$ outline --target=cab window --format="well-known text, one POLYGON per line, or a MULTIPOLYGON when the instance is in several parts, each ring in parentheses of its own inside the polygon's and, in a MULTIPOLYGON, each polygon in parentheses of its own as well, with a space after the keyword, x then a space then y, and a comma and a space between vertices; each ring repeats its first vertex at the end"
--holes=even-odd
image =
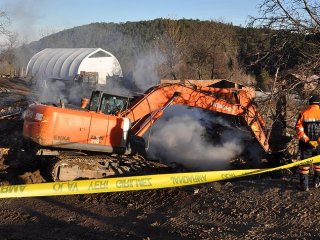
POLYGON ((100 107, 101 112, 105 113, 106 114, 115 114, 118 112, 123 110, 126 106, 126 102, 127 102, 126 98, 122 98, 120 97, 114 96, 107 94, 103 94, 101 101, 101 109, 100 107))
POLYGON ((94 92, 93 92, 90 100, 89 109, 91 111, 97 111, 99 106, 100 92, 98 91, 94 92))

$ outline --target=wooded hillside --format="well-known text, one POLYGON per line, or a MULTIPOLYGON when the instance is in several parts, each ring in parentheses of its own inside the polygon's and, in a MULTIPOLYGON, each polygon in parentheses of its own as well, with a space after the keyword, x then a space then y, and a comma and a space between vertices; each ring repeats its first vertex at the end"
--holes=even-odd
MULTIPOLYGON (((276 62, 283 61, 284 71, 298 67, 300 63, 299 48, 296 43, 299 42, 299 35, 296 35, 295 44, 288 44, 285 53, 287 54, 285 59, 281 58, 280 53, 269 58, 264 54, 277 51, 276 47, 281 43, 281 37, 272 38, 272 31, 255 28, 242 28, 228 24, 211 21, 189 20, 185 19, 179 20, 159 19, 148 21, 117 23, 93 23, 69 29, 50 35, 30 44, 16 48, 9 48, 2 52, 1 59, 1 73, 12 73, 14 69, 25 68, 28 61, 33 54, 47 47, 58 47, 62 48, 75 47, 100 47, 109 51, 119 59, 125 77, 131 77, 137 65, 154 68, 159 78, 174 79, 207 79, 224 78, 248 84, 257 84, 262 87, 269 81, 271 75, 276 73, 276 62)), ((288 33, 283 32, 283 36, 288 33)))

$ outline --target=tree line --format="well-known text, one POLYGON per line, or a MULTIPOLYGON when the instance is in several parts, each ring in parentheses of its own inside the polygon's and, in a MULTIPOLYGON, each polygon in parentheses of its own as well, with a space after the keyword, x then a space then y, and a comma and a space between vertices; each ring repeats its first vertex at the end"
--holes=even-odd
POLYGON ((101 47, 114 54, 119 60, 126 75, 130 75, 137 61, 145 56, 153 57, 157 60, 156 69, 160 78, 179 79, 203 79, 226 78, 250 83, 251 81, 260 87, 264 87, 276 73, 284 76, 292 70, 312 74, 319 70, 320 27, 319 12, 320 8, 318 1, 306 0, 298 0, 293 2, 289 0, 261 0, 259 7, 259 14, 251 18, 250 23, 245 27, 234 26, 224 22, 183 19, 178 20, 168 19, 158 19, 147 21, 116 23, 94 23, 69 29, 44 37, 38 41, 18 46, 17 33, 10 32, 8 26, 8 18, 6 13, 0 9, 0 37, 6 36, 6 42, 1 41, 0 72, 2 73, 25 67, 29 59, 37 52, 48 47, 101 47))
POLYGON ((226 78, 251 82, 259 72, 255 72, 251 65, 252 61, 251 51, 258 47, 261 36, 264 30, 242 28, 224 23, 212 21, 188 20, 156 19, 148 21, 118 23, 94 23, 69 29, 50 35, 32 43, 16 47, 14 35, 10 36, 7 47, 3 48, 0 58, 1 66, 0 72, 4 73, 13 72, 13 70, 25 67, 29 59, 37 52, 45 48, 55 48, 100 47, 110 52, 117 57, 123 69, 124 75, 129 76, 132 72, 136 62, 146 57, 154 57, 157 63, 156 70, 160 78, 175 79, 205 79, 226 78))
POLYGON ((208 79, 225 78, 250 84, 257 84, 262 86, 269 81, 271 75, 275 74, 277 67, 281 67, 282 71, 298 68, 306 61, 302 51, 313 51, 317 49, 306 49, 305 41, 315 42, 319 40, 317 35, 306 37, 298 33, 293 33, 289 31, 271 30, 267 28, 247 27, 238 27, 223 22, 180 19, 182 20, 162 19, 146 21, 119 23, 94 23, 65 30, 48 36, 34 42, 17 47, 15 45, 15 35, 10 35, 7 48, 3 48, 0 58, 1 66, 1 72, 6 72, 25 67, 32 55, 45 48, 51 48, 100 47, 114 54, 120 62, 125 76, 131 74, 137 61, 147 56, 156 58, 156 69, 160 78, 175 79, 208 79))

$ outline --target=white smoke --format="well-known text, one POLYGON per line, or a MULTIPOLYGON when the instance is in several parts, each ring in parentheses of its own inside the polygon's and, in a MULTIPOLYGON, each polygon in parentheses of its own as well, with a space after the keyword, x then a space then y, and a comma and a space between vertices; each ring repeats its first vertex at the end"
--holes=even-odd
POLYGON ((71 104, 75 105, 80 106, 81 100, 82 97, 90 98, 92 90, 86 86, 82 86, 77 84, 72 84, 72 81, 64 81, 58 80, 54 81, 49 79, 43 79, 39 78, 32 86, 33 91, 36 96, 36 101, 44 103, 50 103, 59 104, 61 100, 64 104, 71 104))
POLYGON ((218 117, 212 118, 212 116, 199 109, 193 109, 183 106, 175 106, 167 109, 163 117, 157 121, 153 127, 150 142, 149 153, 151 157, 156 158, 164 159, 168 162, 175 162, 191 168, 203 170, 216 169, 225 169, 229 167, 229 161, 242 153, 243 149, 242 140, 248 137, 246 133, 231 127, 226 121, 218 117), (220 134, 218 143, 213 144, 206 136, 206 129, 205 125, 216 123, 226 127, 220 134))
POLYGON ((137 88, 142 91, 145 91, 151 87, 152 87, 159 84, 160 83, 160 79, 157 72, 157 67, 160 66, 164 59, 162 55, 159 51, 155 50, 152 53, 138 57, 133 72, 133 77, 134 83, 137 88))
POLYGON ((27 43, 33 40, 35 40, 35 36, 39 36, 38 31, 36 27, 43 17, 40 13, 41 13, 41 8, 50 2, 45 0, 44 1, 28 0, 2 0, 0 7, 7 13, 11 21, 11 30, 17 33, 19 33, 20 39, 23 43, 27 43))
POLYGON ((135 58, 136 60, 134 67, 132 69, 132 75, 128 77, 117 79, 113 79, 107 82, 107 86, 100 86, 99 90, 100 89, 119 95, 128 96, 133 96, 145 94, 143 93, 150 88, 160 84, 160 78, 158 74, 157 68, 161 65, 163 61, 163 57, 161 53, 156 49, 155 49, 146 54, 141 54, 135 58))
POLYGON ((64 101, 66 100, 66 96, 62 93, 62 90, 65 89, 65 84, 62 82, 57 81, 59 82, 52 83, 48 80, 44 80, 40 81, 37 81, 36 86, 35 84, 34 88, 38 94, 38 100, 41 102, 51 102, 55 103, 60 99, 64 101))

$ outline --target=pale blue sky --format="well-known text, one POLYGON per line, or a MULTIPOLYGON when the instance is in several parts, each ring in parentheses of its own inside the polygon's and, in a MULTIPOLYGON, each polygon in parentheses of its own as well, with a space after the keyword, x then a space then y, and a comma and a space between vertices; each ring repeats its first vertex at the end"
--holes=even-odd
POLYGON ((220 20, 237 25, 245 26, 248 20, 248 15, 257 15, 257 6, 263 0, 164 0, 160 1, 146 0, 0 0, 0 9, 8 12, 11 19, 11 28, 20 32, 20 36, 26 40, 36 40, 42 36, 47 34, 76 26, 87 24, 94 22, 113 22, 117 23, 121 22, 132 21, 149 20, 157 18, 170 18, 179 19, 184 18, 189 19, 212 20, 220 20))

